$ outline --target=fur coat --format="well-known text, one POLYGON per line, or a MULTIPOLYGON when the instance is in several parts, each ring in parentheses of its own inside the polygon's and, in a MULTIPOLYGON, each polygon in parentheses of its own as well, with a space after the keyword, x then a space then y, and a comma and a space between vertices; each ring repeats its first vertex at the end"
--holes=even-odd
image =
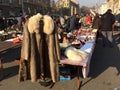
POLYGON ((32 82, 36 82, 39 79, 45 80, 47 78, 52 78, 50 79, 54 82, 59 81, 59 69, 58 65, 61 58, 60 55, 60 50, 59 46, 58 37, 56 29, 56 26, 53 20, 50 16, 46 15, 42 15, 39 13, 29 18, 29 20, 25 23, 23 31, 23 39, 21 51, 21 57, 19 71, 18 81, 22 81, 29 79, 31 79, 32 82))

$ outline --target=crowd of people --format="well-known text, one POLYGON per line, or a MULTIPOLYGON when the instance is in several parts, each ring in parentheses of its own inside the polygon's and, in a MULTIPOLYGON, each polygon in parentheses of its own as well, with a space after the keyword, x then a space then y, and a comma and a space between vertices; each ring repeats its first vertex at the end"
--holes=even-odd
POLYGON ((82 17, 77 14, 75 14, 72 16, 68 18, 63 17, 62 19, 65 19, 61 21, 64 21, 62 23, 64 24, 61 24, 60 20, 61 22, 60 17, 59 19, 55 19, 56 22, 58 26, 58 31, 61 35, 63 31, 64 32, 70 33, 68 32, 74 33, 74 32, 79 30, 82 27, 88 27, 94 29, 98 30, 97 31, 97 36, 96 34, 97 38, 98 38, 101 33, 103 43, 103 47, 110 47, 112 48, 114 46, 113 41, 113 31, 115 30, 119 30, 120 28, 120 13, 116 15, 112 14, 112 10, 110 9, 108 9, 105 13, 101 15, 97 13, 96 12, 95 16, 92 16, 92 14, 87 14, 86 16, 82 17))
POLYGON ((93 29, 97 29, 98 30, 97 37, 98 38, 101 33, 103 45, 103 47, 112 47, 110 48, 114 47, 113 38, 113 31, 115 30, 119 30, 120 29, 120 25, 116 25, 116 23, 119 24, 120 22, 120 14, 115 15, 111 13, 113 12, 111 11, 113 10, 109 9, 102 15, 100 15, 97 13, 93 21, 92 26, 93 29))
POLYGON ((26 20, 27 19, 30 17, 27 15, 23 16, 21 15, 17 17, 12 16, 8 18, 7 18, 4 16, 0 17, 0 32, 2 30, 7 31, 8 30, 12 30, 21 31, 22 29, 22 27, 26 20))
MULTIPOLYGON (((112 10, 110 9, 108 9, 103 15, 99 15, 97 12, 94 17, 90 14, 85 15, 87 16, 82 17, 78 14, 75 14, 69 17, 65 16, 50 16, 53 18, 55 25, 56 23, 58 35, 59 41, 60 43, 69 42, 66 38, 67 33, 76 34, 81 28, 86 27, 94 29, 98 31, 97 33, 97 37, 99 36, 99 32, 101 32, 103 44, 103 47, 114 47, 113 38, 113 32, 115 28, 116 23, 119 24, 120 22, 120 14, 116 15, 112 14, 112 10)), ((32 58, 29 58, 31 59, 26 61, 33 61, 31 65, 32 69, 31 74, 33 82, 34 82, 37 76, 37 74, 35 77, 36 72, 33 66, 37 65, 39 64, 34 64, 33 62, 36 61, 35 63, 37 63, 36 57, 36 55, 41 55, 43 54, 42 60, 43 59, 44 61, 43 57, 47 60, 46 61, 45 64, 47 62, 49 55, 47 54, 48 56, 47 58, 45 57, 44 56, 45 51, 46 52, 50 51, 48 50, 53 50, 52 52, 58 52, 54 50, 58 50, 59 53, 58 47, 57 45, 58 41, 53 41, 58 39, 50 38, 56 36, 54 35, 53 36, 48 34, 44 35, 45 34, 41 33, 42 41, 40 44, 41 47, 39 48, 46 47, 42 49, 40 49, 37 47, 40 51, 40 53, 43 51, 44 53, 41 54, 38 54, 38 51, 38 50, 34 48, 34 46, 39 46, 39 42, 37 42, 35 41, 39 41, 39 37, 36 37, 32 31, 32 33, 29 31, 29 33, 28 32, 27 30, 28 28, 27 24, 24 30, 25 31, 27 32, 26 34, 26 36, 29 34, 31 36, 28 41, 28 37, 26 37, 25 38, 24 36, 23 44, 23 48, 21 49, 23 57, 26 58, 26 56, 25 55, 29 55, 27 56, 31 55, 32 58), (50 48, 54 47, 52 43, 48 49, 46 49, 49 44, 49 43, 53 42, 57 42, 53 44, 56 44, 56 48, 52 49, 50 48), (23 55, 24 53, 22 52, 27 51, 27 53, 28 54, 23 55), (43 46, 43 41, 44 41, 46 45, 43 46), (34 70, 35 72, 35 75, 33 72, 34 70), (24 46, 24 45, 28 45, 29 46, 24 46), (29 51, 28 49, 30 49, 30 53, 29 51), (50 42, 49 41, 46 40, 50 40, 50 42), (34 44, 36 43, 36 45, 34 44), (36 51, 37 53, 35 53, 36 51), (50 36, 52 37, 49 37, 50 36), (29 48, 30 47, 32 48, 29 48), (46 50, 43 50, 44 49, 46 50)), ((4 15, 1 19, 0 17, 0 30, 5 30, 10 29, 18 31, 23 30, 23 25, 25 24, 26 20, 30 20, 28 15, 23 16, 25 17, 21 16, 17 18, 13 17, 9 19, 5 18, 4 15)), ((23 64, 24 62, 20 61, 20 74, 19 78, 21 79, 21 77, 25 76, 26 79, 27 73, 26 69, 25 72, 22 68, 24 67, 28 67, 28 64, 23 64), (23 70, 26 75, 21 75, 23 74, 23 70), (23 65, 27 65, 25 66, 23 65)), ((45 82, 45 85, 47 84, 43 74, 46 74, 47 73, 41 71, 40 73, 42 72, 41 77, 42 75, 42 78, 40 82, 41 85, 44 84, 43 82, 45 82)), ((53 55, 57 53, 52 53, 51 56, 51 57, 55 56, 54 60, 52 61, 58 62, 56 61, 55 61, 58 54, 57 55, 53 55)), ((41 70, 44 70, 43 66, 42 68, 41 66, 41 70)), ((43 62, 40 64, 42 67, 43 62)), ((118 25, 117 27, 119 28, 120 26, 118 25)), ((48 27, 46 27, 50 29, 47 30, 50 30, 51 29, 48 27)), ((53 73, 53 78, 55 74, 53 73)), ((50 79, 50 83, 51 81, 53 79, 50 79)), ((43 25, 44 21, 41 25, 43 25)), ((31 26, 33 25, 29 23, 31 26)), ((32 30, 32 26, 31 29, 28 30, 31 30, 32 30)), ((56 71, 55 73, 58 71, 56 69, 56 71)), ((49 21, 48 21, 49 23, 51 22, 49 21)), ((38 33, 37 31, 36 35, 38 33)), ((47 67, 46 70, 48 70, 47 67)), ((50 70, 49 73, 51 72, 50 70)), ((32 18, 31 20, 33 20, 32 18)), ((52 25, 51 23, 50 25, 52 25)), ((55 33, 51 33, 53 34, 55 33)), ((24 59, 22 60, 24 61, 24 59)), ((54 71, 54 68, 53 69, 54 71)), ((55 80, 54 81, 55 83, 55 80)))
POLYGON ((61 17, 63 16, 54 16, 53 18, 59 28, 64 29, 62 30, 68 33, 69 32, 73 32, 74 30, 78 30, 78 29, 82 27, 80 26, 90 26, 92 23, 92 16, 89 14, 87 14, 87 15, 83 17, 78 14, 75 14, 71 16, 70 17, 66 16, 61 17))
MULTIPOLYGON (((90 12, 90 14, 86 14, 86 16, 80 16, 79 14, 75 14, 69 17, 67 16, 52 16, 51 14, 51 16, 55 22, 57 26, 57 30, 60 35, 64 32, 69 33, 74 33, 74 32, 79 30, 80 28, 86 26, 84 27, 89 27, 95 29, 99 30, 98 31, 97 34, 97 38, 101 32, 102 36, 103 36, 103 46, 105 47, 109 45, 111 47, 113 47, 113 42, 112 44, 113 40, 112 38, 113 30, 115 29, 119 29, 120 27, 120 13, 116 15, 114 15, 113 16, 112 11, 113 10, 109 9, 102 15, 101 15, 97 13, 96 13, 94 17, 90 12)), ((23 25, 25 22, 29 17, 30 16, 26 15, 24 16, 20 16, 16 18, 14 17, 7 18, 4 16, 0 18, 0 30, 14 30, 19 31, 23 29, 23 25)), ((60 38, 62 37, 60 36, 59 36, 60 38)))

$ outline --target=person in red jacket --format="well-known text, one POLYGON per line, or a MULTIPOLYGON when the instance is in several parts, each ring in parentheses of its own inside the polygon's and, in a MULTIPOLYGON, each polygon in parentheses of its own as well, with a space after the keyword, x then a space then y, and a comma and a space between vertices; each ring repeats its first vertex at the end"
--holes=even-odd
POLYGON ((87 13, 85 21, 86 25, 90 25, 92 21, 92 18, 89 13, 88 15, 87 13))

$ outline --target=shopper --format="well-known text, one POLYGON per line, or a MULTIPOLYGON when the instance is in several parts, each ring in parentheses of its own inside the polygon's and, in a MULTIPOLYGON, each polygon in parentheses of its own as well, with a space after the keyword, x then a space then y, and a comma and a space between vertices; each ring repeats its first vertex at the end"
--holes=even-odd
POLYGON ((74 15, 70 17, 70 25, 69 30, 72 34, 75 28, 76 22, 76 15, 74 13, 74 15))
POLYGON ((97 12, 93 20, 92 27, 94 29, 99 29, 100 25, 100 18, 98 13, 97 12))
POLYGON ((92 21, 92 18, 90 14, 87 14, 86 17, 85 22, 86 26, 90 26, 92 21))
POLYGON ((96 13, 94 19, 93 20, 92 27, 93 31, 97 32, 96 35, 96 44, 98 40, 98 38, 100 35, 101 34, 100 25, 101 22, 100 17, 98 13, 96 13))
POLYGON ((115 22, 116 20, 115 24, 115 28, 117 31, 120 30, 120 9, 118 13, 115 17, 115 22))
POLYGON ((112 38, 113 33, 115 20, 115 16, 112 14, 112 10, 110 9, 109 8, 106 12, 106 13, 103 14, 101 18, 101 29, 102 33, 101 31, 102 35, 103 39, 102 38, 103 42, 103 46, 106 47, 106 46, 113 47, 113 36, 112 38))

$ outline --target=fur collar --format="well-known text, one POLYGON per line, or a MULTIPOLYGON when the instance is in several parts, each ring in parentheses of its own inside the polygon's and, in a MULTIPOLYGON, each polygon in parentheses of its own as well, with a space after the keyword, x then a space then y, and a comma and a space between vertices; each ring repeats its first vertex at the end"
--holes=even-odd
POLYGON ((52 18, 50 16, 46 15, 42 15, 39 13, 31 17, 30 18, 28 24, 28 30, 31 34, 32 33, 36 32, 36 30, 39 30, 40 26, 39 22, 42 18, 44 23, 44 29, 43 27, 44 31, 43 29, 44 33, 49 34, 51 34, 53 32, 54 28, 54 22, 52 18))
POLYGON ((43 19, 44 23, 44 33, 49 34, 51 34, 53 32, 54 28, 54 23, 53 19, 49 16, 48 15, 44 15, 43 19))

